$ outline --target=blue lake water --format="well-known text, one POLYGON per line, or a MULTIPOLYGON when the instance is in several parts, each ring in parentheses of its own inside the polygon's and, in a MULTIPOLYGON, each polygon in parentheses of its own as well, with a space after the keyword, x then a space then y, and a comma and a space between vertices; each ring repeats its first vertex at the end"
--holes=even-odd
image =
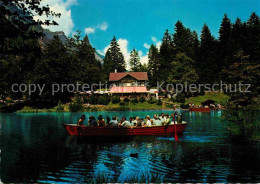
MULTIPOLYGON (((25 183, 32 182, 55 183, 74 183, 89 182, 91 178, 103 175, 107 177, 115 178, 119 182, 127 181, 128 178, 137 178, 144 174, 149 175, 157 175, 163 178, 163 182, 260 182, 260 143, 244 144, 234 144, 229 141, 226 127, 226 123, 221 121, 221 112, 217 111, 208 113, 182 111, 184 120, 189 122, 183 136, 179 137, 179 142, 176 142, 173 137, 151 137, 118 138, 111 140, 109 138, 98 140, 90 138, 79 138, 68 135, 62 124, 67 123, 75 123, 82 113, 24 113, 0 114, 0 178, 2 182, 21 182, 25 183), (130 157, 131 153, 138 153, 138 157, 130 157)), ((98 112, 84 113, 88 119, 89 115, 99 116, 97 115, 110 116, 115 115, 120 117, 124 116, 128 117, 137 116, 143 117, 147 115, 159 114, 162 111, 136 111, 134 112, 98 112)), ((171 113, 171 111, 163 111, 166 113, 171 113)))

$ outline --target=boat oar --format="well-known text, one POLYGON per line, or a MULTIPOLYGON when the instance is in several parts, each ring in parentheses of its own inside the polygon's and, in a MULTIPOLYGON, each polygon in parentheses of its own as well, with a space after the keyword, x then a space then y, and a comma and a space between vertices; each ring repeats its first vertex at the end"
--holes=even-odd
POLYGON ((177 134, 177 132, 175 120, 175 114, 174 116, 173 120, 174 119, 175 133, 175 141, 179 141, 177 134))

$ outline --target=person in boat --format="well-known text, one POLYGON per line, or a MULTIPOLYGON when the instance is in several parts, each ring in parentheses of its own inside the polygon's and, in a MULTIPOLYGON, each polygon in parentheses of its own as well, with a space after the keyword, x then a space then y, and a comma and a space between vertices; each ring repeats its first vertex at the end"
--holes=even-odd
POLYGON ((159 118, 162 122, 163 124, 166 120, 166 118, 164 113, 161 113, 161 116, 159 118))
POLYGON ((127 128, 131 127, 131 126, 130 122, 126 120, 126 117, 122 117, 122 119, 120 125, 122 127, 127 128))
POLYGON ((174 111, 172 115, 172 116, 175 122, 177 119, 177 123, 181 123, 182 121, 182 115, 180 111, 180 109, 178 109, 176 105, 173 107, 174 111))
POLYGON ((170 123, 170 117, 167 113, 165 116, 165 120, 164 124, 166 125, 170 123))
POLYGON ((77 124, 78 126, 82 126, 84 123, 85 118, 86 120, 85 115, 82 115, 80 119, 79 119, 77 124))
POLYGON ((109 124, 111 120, 109 116, 107 116, 106 119, 106 125, 110 125, 109 124))
POLYGON ((96 120, 94 116, 90 116, 89 119, 88 124, 90 127, 97 126, 98 125, 96 120))
POLYGON ((133 123, 133 118, 131 117, 129 117, 129 121, 132 126, 133 123))
POLYGON ((116 127, 118 127, 118 121, 116 116, 113 116, 111 121, 109 122, 109 126, 116 127))
POLYGON ((102 116, 101 114, 98 118, 97 124, 99 125, 97 126, 103 127, 107 126, 106 125, 105 121, 102 116))
POLYGON ((157 126, 161 126, 162 125, 162 121, 160 120, 156 114, 154 114, 153 117, 154 118, 153 121, 153 125, 157 126))
POLYGON ((148 114, 145 119, 145 123, 144 123, 143 127, 151 127, 152 125, 151 121, 150 120, 150 116, 148 114))
POLYGON ((133 127, 137 127, 137 124, 139 120, 139 119, 138 115, 137 117, 133 117, 133 120, 131 124, 133 127))
POLYGON ((141 119, 137 122, 137 127, 142 127, 144 123, 144 119, 143 118, 139 118, 141 119))

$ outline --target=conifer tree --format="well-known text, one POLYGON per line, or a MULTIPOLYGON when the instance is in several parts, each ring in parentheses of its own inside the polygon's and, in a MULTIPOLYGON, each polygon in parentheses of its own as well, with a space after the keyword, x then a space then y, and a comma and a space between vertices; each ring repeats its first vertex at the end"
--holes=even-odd
POLYGON ((158 49, 152 44, 150 47, 148 55, 148 74, 150 82, 151 87, 152 86, 155 86, 158 80, 159 81, 160 79, 160 75, 159 70, 160 66, 159 55, 158 49))
POLYGON ((159 67, 161 68, 158 68, 160 73, 160 79, 165 81, 166 79, 167 81, 169 70, 169 65, 171 64, 172 60, 173 50, 172 39, 171 35, 167 29, 165 33, 164 34, 162 41, 162 46, 161 44, 159 56, 160 60, 159 59, 160 64, 159 67))
POLYGON ((69 84, 72 82, 69 74, 71 73, 72 65, 71 61, 68 58, 67 49, 62 43, 58 36, 55 35, 51 41, 47 45, 46 49, 44 50, 43 57, 36 65, 34 72, 35 77, 33 81, 36 84, 45 85, 45 89, 41 95, 39 95, 39 92, 34 92, 30 99, 36 104, 41 105, 41 102, 44 102, 44 106, 52 105, 56 105, 59 100, 64 101, 68 101, 71 94, 68 93, 68 91, 60 91, 54 94, 53 96, 52 91, 52 84, 69 84))
POLYGON ((184 27, 182 23, 183 22, 178 21, 177 22, 175 25, 175 31, 173 35, 174 54, 175 56, 178 52, 182 53, 185 53, 187 56, 192 58, 193 54, 192 45, 193 47, 193 36, 191 31, 190 30, 190 29, 184 27))
POLYGON ((130 63, 131 71, 137 72, 141 70, 141 66, 140 59, 138 53, 135 49, 133 49, 130 54, 130 63))
POLYGON ((115 69, 119 72, 124 72, 126 69, 126 65, 124 57, 120 49, 116 39, 115 37, 115 35, 111 41, 110 46, 106 53, 104 61, 103 71, 105 71, 107 78, 109 74, 110 73, 115 71, 115 69))
POLYGON ((217 80, 218 72, 216 61, 216 50, 215 52, 216 46, 216 42, 209 29, 207 25, 205 23, 202 29, 201 37, 200 56, 199 58, 200 62, 199 70, 198 71, 201 83, 212 83, 217 80))
POLYGON ((233 49, 231 43, 231 22, 227 15, 228 14, 225 14, 222 20, 222 22, 219 30, 219 34, 218 51, 217 49, 218 56, 217 60, 219 71, 224 70, 222 69, 227 69, 231 63, 233 53, 233 49))

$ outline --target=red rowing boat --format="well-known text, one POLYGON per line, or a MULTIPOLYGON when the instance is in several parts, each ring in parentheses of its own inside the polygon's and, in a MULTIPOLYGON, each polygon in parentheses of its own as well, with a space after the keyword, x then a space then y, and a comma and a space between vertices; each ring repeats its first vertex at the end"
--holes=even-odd
POLYGON ((70 135, 81 136, 135 136, 139 135, 137 136, 164 135, 174 135, 176 129, 177 134, 182 134, 184 131, 186 127, 187 124, 188 123, 184 122, 182 123, 165 126, 161 126, 143 127, 126 128, 116 127, 97 127, 79 126, 75 124, 63 124, 70 135))
POLYGON ((209 108, 201 108, 191 107, 190 106, 189 111, 200 112, 210 112, 211 109, 209 108))

